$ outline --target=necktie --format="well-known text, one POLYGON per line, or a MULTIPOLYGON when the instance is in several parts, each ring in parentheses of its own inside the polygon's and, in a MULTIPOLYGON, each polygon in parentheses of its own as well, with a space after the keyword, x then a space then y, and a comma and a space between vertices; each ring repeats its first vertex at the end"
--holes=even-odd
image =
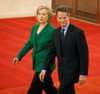
POLYGON ((64 38, 64 33, 65 29, 62 29, 61 38, 61 45, 63 48, 64 38))

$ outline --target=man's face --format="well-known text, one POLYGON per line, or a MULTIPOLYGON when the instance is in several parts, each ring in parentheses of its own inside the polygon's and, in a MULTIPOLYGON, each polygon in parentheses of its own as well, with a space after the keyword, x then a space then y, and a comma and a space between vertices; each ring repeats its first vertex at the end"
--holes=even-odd
POLYGON ((59 23, 61 26, 62 27, 64 28, 68 23, 69 19, 69 17, 66 12, 60 12, 60 10, 57 14, 57 19, 59 23))

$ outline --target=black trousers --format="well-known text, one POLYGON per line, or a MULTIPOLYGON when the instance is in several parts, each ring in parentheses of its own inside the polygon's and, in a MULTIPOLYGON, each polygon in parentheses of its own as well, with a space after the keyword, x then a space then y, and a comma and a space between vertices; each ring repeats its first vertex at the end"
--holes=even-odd
POLYGON ((67 85, 63 86, 61 84, 58 90, 58 93, 56 94, 75 94, 75 89, 73 84, 71 85, 67 85))
POLYGON ((30 87, 27 94, 41 94, 43 89, 45 89, 43 90, 47 93, 45 94, 57 94, 57 89, 52 85, 54 84, 52 80, 51 75, 52 71, 48 72, 47 72, 45 77, 44 82, 41 82, 39 78, 39 76, 40 72, 36 72, 34 76, 30 87))

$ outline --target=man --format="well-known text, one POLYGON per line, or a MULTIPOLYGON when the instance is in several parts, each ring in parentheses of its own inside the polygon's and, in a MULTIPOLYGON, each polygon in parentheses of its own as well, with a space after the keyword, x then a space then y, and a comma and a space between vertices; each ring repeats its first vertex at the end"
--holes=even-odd
POLYGON ((55 58, 56 55, 58 59, 58 73, 60 82, 60 86, 58 90, 58 94, 75 94, 74 86, 74 82, 75 83, 79 81, 80 84, 84 84, 86 79, 86 75, 88 75, 88 49, 85 36, 83 30, 75 26, 69 22, 69 15, 68 8, 64 6, 61 6, 57 8, 56 13, 57 19, 61 27, 58 28, 54 30, 54 31, 51 43, 50 50, 48 54, 44 63, 43 69, 39 76, 40 79, 43 83, 45 75, 47 71, 49 71, 52 65, 55 58))

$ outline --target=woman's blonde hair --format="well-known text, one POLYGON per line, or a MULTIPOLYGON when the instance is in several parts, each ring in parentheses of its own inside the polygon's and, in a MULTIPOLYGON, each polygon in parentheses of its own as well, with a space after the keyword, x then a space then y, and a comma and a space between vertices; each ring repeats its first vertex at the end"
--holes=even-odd
POLYGON ((53 13, 52 9, 47 6, 42 6, 38 7, 38 8, 36 12, 36 17, 38 21, 37 15, 38 16, 39 11, 42 9, 46 9, 47 11, 48 17, 48 21, 46 22, 50 23, 51 22, 53 17, 53 13))

